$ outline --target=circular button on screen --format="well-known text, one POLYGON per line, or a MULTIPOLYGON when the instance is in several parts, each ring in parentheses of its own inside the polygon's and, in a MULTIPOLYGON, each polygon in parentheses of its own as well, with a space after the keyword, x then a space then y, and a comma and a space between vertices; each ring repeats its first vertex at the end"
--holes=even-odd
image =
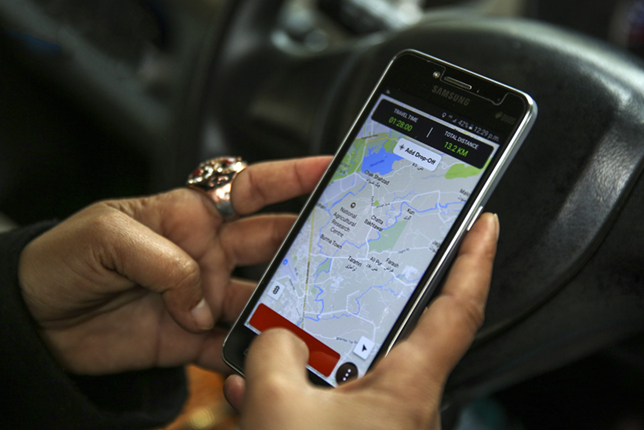
POLYGON ((350 362, 346 362, 341 365, 338 369, 335 376, 336 382, 339 385, 349 381, 358 377, 358 370, 355 364, 350 362))

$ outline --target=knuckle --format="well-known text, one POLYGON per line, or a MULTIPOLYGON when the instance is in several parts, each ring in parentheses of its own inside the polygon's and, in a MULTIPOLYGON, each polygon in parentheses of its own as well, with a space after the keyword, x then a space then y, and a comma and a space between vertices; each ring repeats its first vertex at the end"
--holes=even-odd
POLYGON ((485 318, 485 301, 481 302, 475 297, 470 296, 444 292, 437 300, 437 304, 440 300, 440 312, 445 324, 454 327, 461 327, 466 329, 474 334, 483 325, 485 318))
POLYGON ((265 189, 261 185, 260 181, 257 177, 252 169, 245 169, 246 175, 249 185, 248 189, 252 190, 252 194, 251 198, 258 203, 259 206, 264 206, 267 201, 267 197, 265 194, 265 189))
POLYGON ((471 331, 474 333, 483 325, 485 318, 484 306, 469 298, 455 298, 453 305, 454 307, 452 314, 461 322, 471 331))
POLYGON ((304 171, 305 167, 295 163, 294 166, 294 174, 296 182, 299 186, 302 189, 306 188, 307 184, 305 172, 304 171))
POLYGON ((124 225, 122 213, 114 210, 105 210, 97 205, 95 205, 89 208, 90 212, 90 216, 85 222, 84 234, 86 234, 93 239, 100 239, 108 243, 105 239, 113 236, 121 231, 124 225))
POLYGON ((233 224, 224 224, 220 231, 218 236, 214 240, 215 246, 220 252, 220 262, 221 266, 232 272, 236 267, 238 262, 242 257, 237 246, 224 246, 229 243, 236 244, 235 242, 234 231, 231 226, 233 224))
POLYGON ((254 381, 255 388, 254 392, 259 393, 263 399, 271 399, 271 403, 276 406, 282 405, 287 406, 292 403, 293 396, 295 395, 292 383, 285 377, 281 375, 273 373, 266 373, 254 381))
POLYGON ((109 270, 116 270, 126 251, 130 246, 133 239, 127 236, 126 232, 128 228, 128 219, 126 215, 108 206, 104 206, 100 203, 91 206, 83 216, 78 232, 82 237, 84 243, 93 259, 101 263, 109 270))
POLYGON ((172 271, 170 276, 174 279, 176 287, 178 291, 188 291, 199 285, 200 279, 200 269, 198 264, 193 259, 181 259, 181 261, 174 262, 172 271))
POLYGON ((293 219, 286 222, 283 222, 282 220, 275 218, 272 219, 271 233, 270 240, 270 244, 273 248, 277 248, 283 242, 285 237, 295 221, 295 216, 293 219))

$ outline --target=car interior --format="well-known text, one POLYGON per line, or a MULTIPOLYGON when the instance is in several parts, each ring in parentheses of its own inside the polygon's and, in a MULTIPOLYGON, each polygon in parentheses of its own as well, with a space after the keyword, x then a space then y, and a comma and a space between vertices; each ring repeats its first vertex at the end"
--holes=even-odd
MULTIPOLYGON (((334 153, 392 56, 404 49, 416 49, 526 91, 540 107, 537 122, 485 208, 501 217, 501 235, 484 327, 448 381, 442 414, 444 429, 644 429, 644 226, 641 222, 644 194, 644 0, 136 0, 23 0, 0 2, 0 231, 46 219, 63 219, 96 200, 156 193, 183 185, 188 174, 201 160, 222 155, 240 155, 249 162, 334 153)), ((204 420, 186 418, 172 428, 234 428, 234 412, 218 406, 204 420)), ((298 199, 265 209, 297 212, 305 200, 298 199)), ((263 267, 238 268, 238 275, 258 280, 263 267)), ((207 380, 211 376, 194 370, 194 379, 207 380)))

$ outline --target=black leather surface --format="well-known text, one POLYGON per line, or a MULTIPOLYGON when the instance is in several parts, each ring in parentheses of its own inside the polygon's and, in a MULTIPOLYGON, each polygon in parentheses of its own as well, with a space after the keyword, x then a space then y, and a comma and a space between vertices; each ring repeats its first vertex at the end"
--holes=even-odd
POLYGON ((644 178, 640 177, 623 208, 598 249, 589 259, 577 275, 537 310, 511 328, 498 335, 495 339, 483 343, 472 349, 458 366, 449 383, 448 398, 461 401, 511 385, 517 382, 569 363, 608 345, 612 345, 644 331, 644 265, 642 261, 642 247, 644 235, 644 225, 641 221, 642 208, 644 208, 644 178))
MULTIPOLYGON (((378 64, 383 65, 399 50, 412 47, 445 59, 528 92, 537 102, 540 112, 536 125, 486 208, 500 215, 502 231, 486 322, 475 347, 453 375, 450 388, 488 383, 488 389, 498 388, 511 381, 555 367, 623 337, 644 321, 640 306, 644 299, 644 289, 641 283, 641 259, 633 244, 644 243, 642 230, 633 226, 617 233, 613 227, 641 172, 644 153, 644 74, 641 63, 600 43, 532 22, 499 20, 456 20, 436 23, 398 35, 374 48, 353 82, 374 81, 378 64), (619 284, 597 282, 616 268, 621 267, 619 284), (623 248, 603 245, 608 231, 613 231, 612 240, 625 242, 623 248), (612 287, 629 292, 607 300, 601 293, 610 292, 612 287), (630 249, 626 266, 620 254, 617 249, 630 249), (604 271, 598 271, 597 261, 604 261, 604 271)), ((632 202, 636 211, 642 207, 639 203, 632 202)))
POLYGON ((413 47, 453 62, 528 92, 536 100, 540 110, 537 123, 488 205, 488 209, 499 213, 503 223, 503 231, 496 268, 493 293, 490 298, 485 336, 523 315, 556 292, 586 263, 603 239, 640 172, 643 155, 644 74, 642 64, 621 55, 612 48, 544 25, 523 21, 486 20, 482 21, 456 21, 433 24, 399 36, 378 48, 377 56, 384 62, 403 47, 413 47))

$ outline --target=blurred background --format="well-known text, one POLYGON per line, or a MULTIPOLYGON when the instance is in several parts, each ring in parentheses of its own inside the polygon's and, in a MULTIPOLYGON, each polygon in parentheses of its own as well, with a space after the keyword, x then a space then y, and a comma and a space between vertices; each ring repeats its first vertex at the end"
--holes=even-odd
MULTIPOLYGON (((181 185, 194 164, 205 157, 230 152, 254 160, 309 154, 317 149, 286 135, 279 146, 249 147, 226 136, 203 116, 203 106, 219 96, 207 85, 221 37, 235 3, 218 0, 26 0, 0 2, 0 22, 4 31, 0 35, 0 212, 19 225, 53 217, 63 218, 95 200, 157 192, 181 185)), ((335 52, 369 37, 376 38, 418 23, 454 15, 472 14, 528 17, 568 27, 644 56, 644 2, 636 0, 590 0, 586 1, 530 0, 289 0, 280 3, 278 24, 270 32, 274 43, 301 54, 335 52)))
MULTIPOLYGON (((0 7, 0 230, 45 219, 63 219, 96 200, 154 193, 183 185, 187 173, 203 158, 221 155, 240 155, 252 161, 332 152, 350 123, 332 135, 311 137, 316 115, 287 108, 310 98, 317 107, 325 105, 325 88, 332 84, 325 65, 350 63, 353 52, 415 26, 461 16, 476 20, 491 17, 523 17, 570 29, 630 55, 644 57, 644 0, 306 0, 266 1, 275 20, 267 20, 270 28, 238 29, 236 19, 245 14, 244 2, 213 0, 3 0, 0 7), (291 83, 292 91, 285 91, 272 79, 281 73, 278 58, 286 52, 289 58, 321 58, 325 64, 312 63, 291 83), (226 88, 226 73, 234 73, 245 52, 264 45, 267 53, 257 52, 265 65, 278 64, 268 75, 259 67, 238 78, 234 88, 226 88)), ((642 372, 644 343, 641 337, 627 344, 618 344, 578 361, 514 385, 446 413, 445 428, 470 429, 644 429, 644 376, 642 372)), ((184 413, 170 429, 224 429, 236 426, 236 416, 221 397, 222 377, 194 368, 188 369, 193 393, 184 413)), ((300 201, 279 207, 297 211, 300 201)), ((243 273, 257 278, 262 269, 243 273)))

